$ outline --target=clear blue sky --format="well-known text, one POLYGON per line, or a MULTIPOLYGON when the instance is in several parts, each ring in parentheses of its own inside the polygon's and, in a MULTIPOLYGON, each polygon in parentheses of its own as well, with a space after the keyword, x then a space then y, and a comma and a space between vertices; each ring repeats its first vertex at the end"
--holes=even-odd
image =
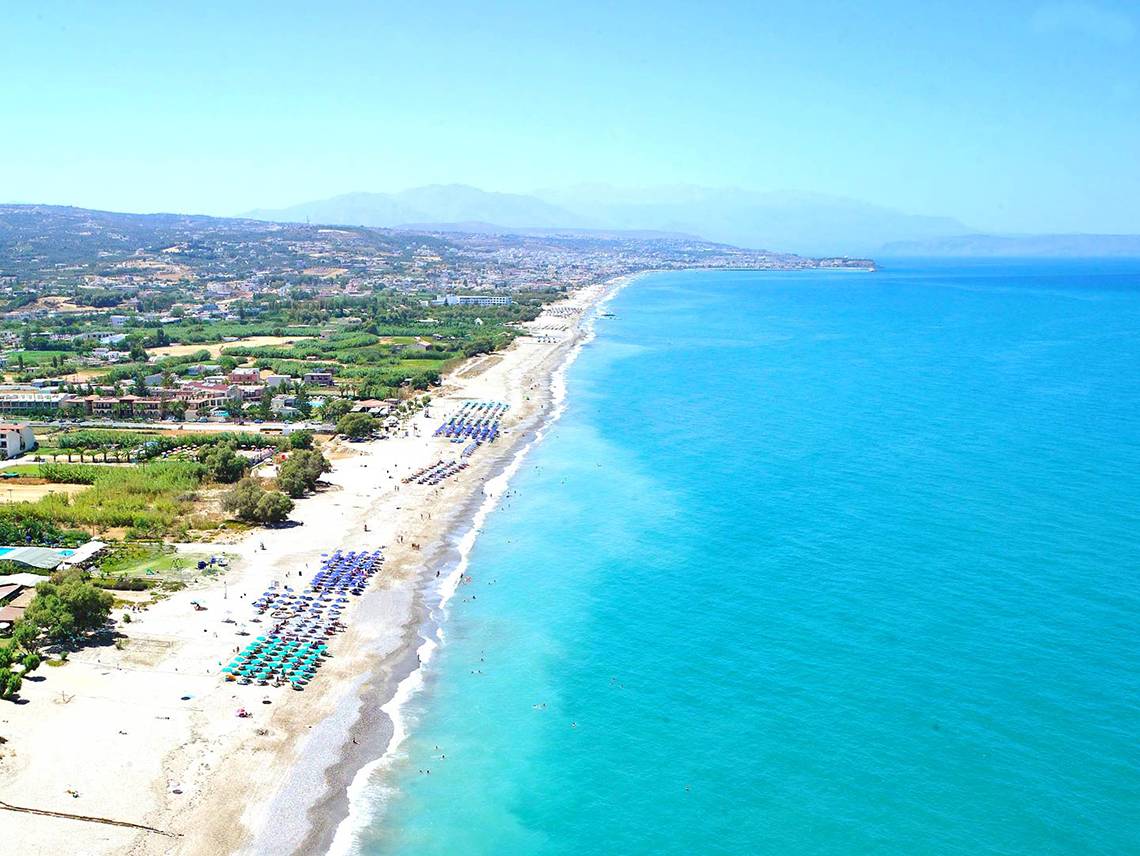
POLYGON ((5 3, 0 61, 0 199, 141 211, 166 210, 226 214, 364 190, 395 190, 426 183, 461 182, 506 192, 598 181, 630 187, 682 183, 829 192, 922 213, 951 215, 983 230, 1140 232, 1140 6, 1133 2, 956 2, 620 3, 334 3, 37 2, 5 3))

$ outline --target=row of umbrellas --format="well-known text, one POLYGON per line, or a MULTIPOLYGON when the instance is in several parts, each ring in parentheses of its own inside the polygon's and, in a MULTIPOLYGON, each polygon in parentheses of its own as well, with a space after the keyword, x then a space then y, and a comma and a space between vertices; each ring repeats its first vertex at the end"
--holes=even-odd
POLYGON ((245 679, 265 683, 272 679, 284 679, 298 689, 314 677, 322 659, 327 654, 327 645, 287 640, 271 635, 258 637, 221 670, 231 679, 245 679))
POLYGON ((262 613, 269 611, 280 621, 269 634, 258 637, 236 656, 223 670, 229 680, 265 682, 284 680, 298 690, 313 677, 327 651, 326 638, 346 628, 340 617, 351 595, 360 595, 383 561, 381 551, 336 551, 321 554, 321 567, 305 589, 299 592, 275 581, 252 605, 262 613))
POLYGON ((465 461, 441 462, 424 471, 415 478, 416 483, 421 484, 434 485, 447 478, 451 477, 470 465, 465 461))
POLYGON ((469 438, 481 441, 493 441, 498 437, 500 420, 509 408, 508 404, 501 402, 467 402, 434 432, 434 436, 442 436, 459 439, 469 438))

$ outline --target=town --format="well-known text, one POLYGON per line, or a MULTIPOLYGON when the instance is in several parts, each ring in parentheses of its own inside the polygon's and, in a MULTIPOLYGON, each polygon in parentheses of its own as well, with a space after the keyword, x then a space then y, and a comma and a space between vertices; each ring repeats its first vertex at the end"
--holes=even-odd
POLYGON ((439 382, 441 375, 466 357, 506 347, 546 304, 574 288, 642 270, 696 268, 796 269, 818 267, 872 268, 869 260, 817 259, 735 248, 680 236, 630 237, 622 234, 543 236, 403 232, 381 229, 309 226, 185 216, 116 214, 45 206, 0 206, 0 371, 0 412, 27 419, 254 423, 311 419, 334 399, 381 402, 372 408, 389 408, 439 382))

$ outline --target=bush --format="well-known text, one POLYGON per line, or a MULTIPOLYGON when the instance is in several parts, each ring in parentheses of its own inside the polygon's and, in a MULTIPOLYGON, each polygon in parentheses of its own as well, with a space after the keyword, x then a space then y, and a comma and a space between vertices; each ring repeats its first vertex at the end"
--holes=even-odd
POLYGON ((14 645, 31 654, 36 651, 40 630, 36 625, 25 618, 22 618, 14 624, 11 633, 11 638, 14 645))
POLYGON ((101 468, 93 465, 62 463, 45 463, 39 466, 39 475, 51 483, 94 485, 101 468))
POLYGON ((0 699, 10 700, 17 697, 22 684, 21 677, 6 667, 0 667, 0 699))
MULTIPOLYGON (((15 503, 0 506, 0 543, 8 545, 34 544, 39 545, 50 545, 58 543, 63 540, 64 531, 55 523, 51 514, 46 510, 27 503, 15 503)), ((18 569, 27 571, 25 566, 18 569)))

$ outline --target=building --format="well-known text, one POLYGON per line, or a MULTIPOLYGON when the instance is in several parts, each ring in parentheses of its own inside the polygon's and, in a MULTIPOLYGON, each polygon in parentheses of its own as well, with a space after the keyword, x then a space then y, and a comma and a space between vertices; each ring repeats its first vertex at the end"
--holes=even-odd
MULTIPOLYGON (((23 618, 25 612, 35 595, 34 585, 14 582, 7 582, 8 577, 3 577, 0 582, 0 630, 6 631, 11 629, 12 625, 23 618)), ((31 576, 22 574, 18 576, 31 576)))
POLYGON ((264 378, 265 384, 274 389, 284 384, 288 384, 292 382, 292 377, 288 375, 270 374, 264 378))
POLYGON ((0 459, 4 460, 17 457, 35 448, 36 444, 34 433, 30 426, 12 423, 0 423, 0 459))
POLYGON ((442 295, 434 300, 435 305, 485 306, 506 306, 513 304, 513 299, 508 295, 442 295))
POLYGON ((328 387, 333 385, 333 377, 330 371, 314 371, 305 373, 303 377, 303 382, 307 385, 322 387, 328 387))
POLYGON ((231 371, 229 377, 229 381, 234 384, 250 384, 259 383, 261 379, 261 374, 259 368, 236 368, 231 371))
POLYGON ((61 405, 69 396, 63 393, 53 393, 25 391, 6 391, 0 393, 0 412, 19 413, 53 413, 58 411, 61 405))
POLYGON ((255 402, 260 400, 264 391, 266 386, 262 384, 234 384, 229 387, 229 395, 232 400, 244 402, 255 402))
POLYGON ((290 395, 281 394, 272 397, 271 402, 271 412, 276 415, 282 417, 291 417, 300 415, 300 411, 294 406, 296 400, 294 396, 290 395))
POLYGON ((383 400, 369 399, 357 401, 351 412, 356 413, 364 413, 371 416, 380 418, 387 417, 392 411, 392 407, 389 402, 383 400))

